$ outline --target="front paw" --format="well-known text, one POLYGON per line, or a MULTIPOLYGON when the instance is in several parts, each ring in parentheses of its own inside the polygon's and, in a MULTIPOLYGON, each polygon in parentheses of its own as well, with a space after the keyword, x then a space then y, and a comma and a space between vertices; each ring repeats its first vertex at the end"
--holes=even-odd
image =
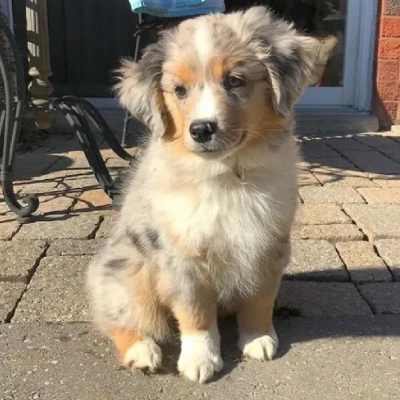
POLYGON ((223 362, 220 355, 219 336, 216 338, 208 332, 205 332, 192 335, 182 336, 182 348, 178 363, 178 369, 180 373, 190 380, 195 382, 204 383, 212 378, 216 372, 219 372, 223 367, 223 362))
POLYGON ((248 334, 242 333, 240 336, 239 347, 242 351, 244 356, 262 361, 272 360, 276 353, 278 348, 279 343, 278 338, 274 329, 272 329, 270 333, 265 335, 248 334))
POLYGON ((134 369, 146 369, 152 372, 156 371, 161 365, 162 359, 162 353, 160 347, 151 339, 148 338, 137 342, 130 347, 126 353, 124 357, 123 363, 126 367, 134 369))

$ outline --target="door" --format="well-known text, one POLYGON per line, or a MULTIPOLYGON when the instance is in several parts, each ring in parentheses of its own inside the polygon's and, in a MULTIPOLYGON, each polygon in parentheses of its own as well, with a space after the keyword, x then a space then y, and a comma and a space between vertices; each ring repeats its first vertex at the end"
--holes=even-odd
MULTIPOLYGON (((299 107, 350 106, 360 110, 369 110, 371 106, 373 55, 375 33, 377 0, 225 0, 227 11, 246 8, 255 4, 262 4, 270 7, 280 16, 293 22, 298 29, 306 34, 318 36, 328 48, 333 42, 337 42, 326 65, 321 65, 321 76, 314 86, 307 89, 298 103, 299 107)), ((48 0, 50 47, 53 76, 52 77, 56 95, 72 94, 91 98, 98 107, 113 108, 118 106, 111 93, 112 79, 112 71, 118 66, 120 58, 134 55, 135 41, 133 37, 137 16, 130 11, 129 0, 48 0)), ((24 24, 24 2, 13 0, 14 8, 14 24, 19 34, 24 24)), ((149 33, 141 42, 147 44, 155 39, 155 34, 149 33)), ((12 0, 0 0, 3 4, 10 4, 12 0)))
MULTIPOLYGON (((356 77, 357 67, 360 54, 359 48, 361 44, 360 35, 362 7, 371 7, 373 2, 366 0, 340 0, 322 1, 316 0, 325 5, 320 14, 315 16, 314 27, 314 34, 325 36, 323 45, 329 51, 331 43, 329 41, 336 41, 335 47, 332 49, 330 57, 326 64, 322 70, 321 79, 315 87, 308 88, 300 100, 298 105, 309 106, 321 105, 334 106, 351 106, 355 105, 356 98, 356 85, 357 81, 356 77)), ((297 1, 297 4, 306 3, 297 1)), ((370 47, 371 53, 374 48, 370 47)))
MULTIPOLYGON (((256 3, 270 6, 280 17, 293 22, 297 29, 306 34, 318 37, 321 42, 321 51, 330 56, 326 64, 319 65, 320 79, 314 82, 314 86, 307 89, 298 103, 299 106, 313 107, 330 106, 352 106, 359 109, 364 109, 371 105, 369 101, 372 91, 372 61, 375 33, 377 0, 257 0, 256 3)), ((226 0, 227 9, 245 8, 254 4, 254 0, 226 0)))

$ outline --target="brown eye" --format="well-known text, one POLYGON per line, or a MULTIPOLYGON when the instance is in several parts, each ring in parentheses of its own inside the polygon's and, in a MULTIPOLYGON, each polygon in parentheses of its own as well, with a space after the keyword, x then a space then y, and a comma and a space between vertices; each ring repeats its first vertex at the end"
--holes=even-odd
POLYGON ((181 99, 185 98, 187 95, 187 90, 184 86, 180 85, 178 86, 176 86, 174 90, 177 97, 181 99))
POLYGON ((225 79, 225 86, 228 90, 244 86, 245 85, 245 81, 240 77, 231 75, 225 79))

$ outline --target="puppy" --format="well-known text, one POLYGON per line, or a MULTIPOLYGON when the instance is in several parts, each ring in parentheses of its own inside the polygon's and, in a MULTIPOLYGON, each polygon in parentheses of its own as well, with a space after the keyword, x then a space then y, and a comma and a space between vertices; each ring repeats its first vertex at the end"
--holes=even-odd
POLYGON ((111 239, 89 267, 88 280, 95 320, 103 332, 114 341, 124 366, 156 370, 163 362, 159 343, 171 337, 169 317, 176 318, 181 336, 181 351, 178 363, 179 372, 192 381, 205 382, 224 367, 220 352, 220 336, 217 325, 217 311, 234 312, 237 316, 240 337, 239 346, 245 356, 260 360, 273 359, 279 343, 272 322, 273 307, 283 272, 290 255, 290 230, 297 202, 296 147, 293 135, 292 106, 311 78, 318 41, 299 35, 287 22, 276 20, 264 7, 254 7, 245 12, 208 15, 185 21, 175 28, 162 33, 159 42, 149 46, 138 64, 126 60, 121 69, 117 91, 123 106, 142 119, 151 130, 146 149, 128 184, 123 206, 111 239))

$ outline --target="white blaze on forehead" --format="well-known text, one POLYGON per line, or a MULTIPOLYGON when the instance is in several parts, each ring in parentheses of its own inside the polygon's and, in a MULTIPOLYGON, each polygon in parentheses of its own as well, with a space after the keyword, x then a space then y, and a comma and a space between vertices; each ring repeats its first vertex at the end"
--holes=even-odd
POLYGON ((217 104, 215 96, 211 88, 207 85, 201 90, 200 94, 199 99, 193 110, 192 120, 210 120, 212 121, 217 119, 217 104))
POLYGON ((206 66, 210 58, 212 50, 212 44, 213 42, 210 33, 210 29, 204 24, 199 24, 199 25, 195 32, 194 38, 194 42, 195 48, 198 54, 200 62, 204 66, 206 66))

